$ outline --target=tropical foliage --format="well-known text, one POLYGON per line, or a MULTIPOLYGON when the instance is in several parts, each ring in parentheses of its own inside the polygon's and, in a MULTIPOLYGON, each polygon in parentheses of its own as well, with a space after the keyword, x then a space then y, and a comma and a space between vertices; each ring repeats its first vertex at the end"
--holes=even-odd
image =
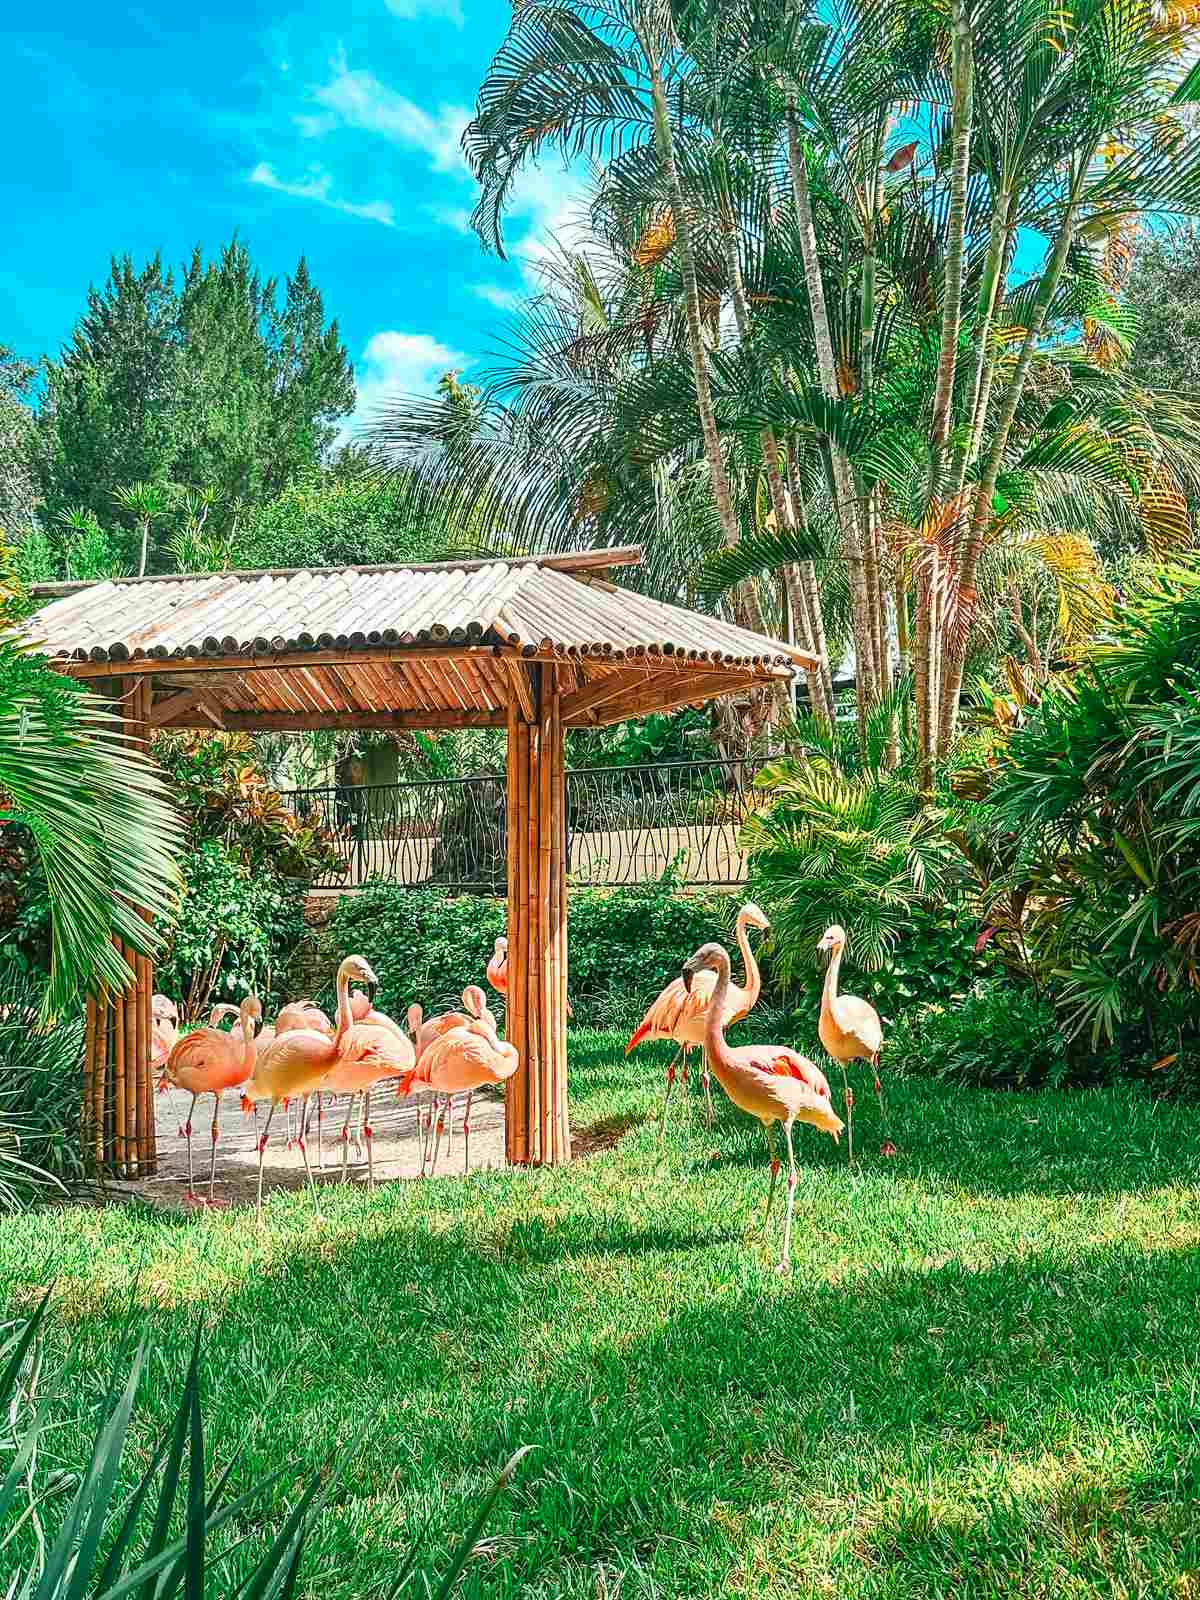
MULTIPOLYGON (((104 1395, 86 1468, 75 1480, 53 1470, 46 1399, 42 1336, 52 1288, 26 1323, 13 1329, 0 1349, 0 1412, 7 1421, 11 1459, 0 1489, 0 1549, 6 1549, 11 1595, 53 1600, 115 1600, 130 1593, 153 1594, 162 1600, 220 1594, 231 1600, 266 1600, 297 1593, 309 1538, 320 1514, 343 1487, 352 1452, 332 1450, 322 1464, 282 1463, 238 1493, 232 1483, 237 1457, 215 1475, 206 1456, 201 1347, 205 1328, 198 1322, 177 1404, 148 1457, 136 1444, 136 1409, 151 1354, 145 1343, 123 1354, 104 1395), (305 1483, 276 1526, 269 1521, 283 1480, 305 1483), (136 1476, 124 1487, 129 1459, 137 1456, 136 1476)), ((452 1592, 495 1504, 526 1452, 512 1455, 435 1583, 422 1569, 427 1537, 416 1541, 408 1553, 395 1552, 395 1578, 383 1595, 390 1600, 410 1591, 420 1575, 426 1594, 444 1600, 452 1592)))
MULTIPOLYGON (((552 262, 480 385, 425 402, 400 398, 381 413, 371 436, 393 458, 413 509, 469 508, 482 531, 552 546, 639 538, 650 552, 639 581, 669 596, 720 598, 744 621, 784 628, 824 655, 854 641, 859 731, 911 666, 914 738, 923 782, 952 747, 962 686, 980 639, 1018 650, 1037 596, 1053 592, 1052 626, 1035 646, 1073 653, 1109 602, 1096 548, 1173 548, 1192 539, 1186 499, 1198 483, 1195 404, 1135 382, 1126 364, 1132 328, 1120 297, 1139 220, 1200 209, 1200 147, 1185 110, 1197 87, 1187 63, 1189 15, 1136 0, 956 0, 937 16, 865 2, 837 8, 687 5, 634 0, 606 12, 573 0, 519 6, 485 78, 463 145, 482 186, 474 220, 485 245, 503 250, 503 209, 521 170, 553 153, 598 163, 583 242, 552 262)), ((827 670, 811 675, 813 707, 829 720, 833 694, 827 670)))
POLYGON ((0 1213, 7 1213, 59 1195, 83 1175, 79 1086, 83 1049, 83 1020, 79 1010, 50 1020, 45 1016, 44 980, 11 967, 0 967, 0 1213))
POLYGON ((1009 949, 1032 950, 1070 1033, 1084 1035, 1094 1044, 1121 1036, 1131 1025, 1144 1026, 1165 1057, 1196 1034, 1196 992, 1200 985, 1200 850, 1200 561, 1193 557, 1169 568, 1148 570, 1131 581, 1106 639, 1096 644, 1078 675, 1049 684, 1036 707, 1012 732, 988 768, 962 777, 960 787, 985 796, 994 808, 989 840, 993 861, 990 901, 982 908, 1009 949))
POLYGON ((178 882, 176 861, 183 833, 158 770, 140 751, 125 745, 121 723, 104 703, 23 653, 0 634, 0 827, 26 828, 44 875, 53 934, 47 1003, 54 1013, 67 1007, 95 982, 123 988, 133 975, 113 942, 114 936, 137 951, 152 954, 162 947, 161 924, 173 911, 178 882))

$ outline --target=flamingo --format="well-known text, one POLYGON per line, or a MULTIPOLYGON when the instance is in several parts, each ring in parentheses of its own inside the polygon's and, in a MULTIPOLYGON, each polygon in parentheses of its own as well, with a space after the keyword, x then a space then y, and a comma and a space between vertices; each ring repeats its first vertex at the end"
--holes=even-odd
MULTIPOLYGON (((485 968, 488 981, 497 992, 506 995, 507 991, 508 941, 506 936, 496 938, 493 956, 485 968)), ((566 1016, 573 1019, 573 1009, 568 998, 566 1004, 566 1016)))
MULTIPOLYGON (((717 980, 706 970, 696 976, 689 988, 680 977, 665 987, 648 1009, 626 1048, 626 1057, 644 1041, 670 1039, 680 1046, 667 1072, 667 1086, 659 1138, 663 1136, 678 1063, 682 1057, 684 1085, 687 1081, 687 1055, 694 1046, 704 1047, 706 1016, 717 980)), ((736 938, 744 961, 745 986, 730 983, 723 1022, 726 1028, 743 1019, 757 1003, 761 992, 761 975, 749 943, 747 929, 751 926, 765 933, 771 925, 760 907, 749 901, 739 911, 736 923, 736 938)), ((713 1112, 707 1057, 702 1054, 707 1126, 712 1126, 713 1112)))
MULTIPOLYGON (((416 1063, 415 1045, 398 1023, 375 1008, 369 995, 357 991, 350 999, 355 1038, 379 1035, 375 1040, 379 1059, 368 1058, 349 1061, 334 1067, 316 1091, 319 1112, 321 1095, 326 1092, 350 1094, 350 1100, 342 1133, 342 1182, 347 1180, 348 1154, 351 1120, 355 1103, 361 1095, 363 1106, 362 1129, 366 1144, 368 1167, 368 1189, 374 1189, 373 1160, 373 1131, 370 1125, 370 1092, 375 1083, 402 1074, 416 1063)), ((356 1136, 356 1158, 359 1149, 356 1136)))
MULTIPOLYGON (((258 1059, 243 1094, 242 1107, 249 1112, 259 1100, 271 1102, 266 1124, 258 1143, 257 1218, 261 1224, 264 1155, 275 1110, 280 1102, 293 1098, 308 1099, 334 1068, 352 1060, 379 1060, 381 1035, 387 1034, 384 1044, 387 1049, 395 1048, 395 1038, 389 1031, 354 1024, 349 997, 349 982, 377 983, 374 973, 362 956, 351 955, 342 962, 337 973, 337 1022, 332 1038, 317 1028, 293 1028, 279 1034, 258 1059)), ((316 1215, 320 1216, 315 1186, 308 1158, 302 1117, 299 1143, 316 1215)))
MULTIPOLYGON (((483 1018, 472 1017, 469 1021, 449 1029, 426 1045, 415 1067, 401 1078, 399 1093, 406 1096, 423 1086, 448 1097, 465 1092, 469 1099, 464 1116, 464 1172, 469 1171, 469 1111, 470 1097, 476 1089, 488 1084, 501 1084, 514 1074, 519 1063, 518 1053, 514 1046, 498 1038, 494 1025, 483 1018)), ((442 1124, 439 1118, 432 1165, 434 1171, 440 1147, 442 1124)))
POLYGON ((867 1001, 855 996, 838 994, 840 964, 847 941, 845 930, 836 924, 829 927, 816 948, 821 952, 829 952, 830 958, 823 988, 818 1030, 822 1046, 841 1068, 847 1113, 848 1161, 853 1159, 852 1121, 853 1095, 846 1073, 846 1064, 857 1059, 867 1060, 874 1070, 874 1086, 879 1105, 884 1138, 880 1148, 880 1155, 890 1157, 899 1154, 890 1134, 879 1073, 879 1059, 882 1043, 882 1024, 878 1013, 867 1001))
POLYGON ((192 1146, 192 1112, 199 1094, 212 1092, 214 1100, 208 1205, 214 1204, 215 1166, 219 1126, 220 1098, 223 1090, 244 1084, 255 1069, 256 1057, 254 1027, 263 1018, 258 998, 250 994, 238 1009, 242 1038, 214 1027, 196 1029, 179 1040, 170 1053, 163 1069, 166 1080, 193 1094, 184 1129, 188 1153, 188 1202, 195 1203, 192 1146))
POLYGON ((157 1071, 163 1068, 178 1039, 178 1009, 174 1001, 162 994, 153 994, 152 999, 151 1043, 150 1066, 152 1070, 157 1071))
POLYGON ((730 1049, 723 1036, 730 984, 730 962, 728 952, 716 942, 702 946, 684 965, 681 978, 686 990, 701 972, 715 973, 715 983, 705 1015, 705 1047, 714 1075, 734 1104, 762 1122, 766 1131, 771 1159, 771 1175, 762 1232, 767 1232, 779 1169, 775 1124, 783 1123, 789 1166, 788 1190, 782 1253, 777 1270, 781 1275, 790 1272, 791 1232, 797 1179, 791 1131, 794 1121, 805 1122, 829 1133, 836 1141, 845 1125, 832 1108, 828 1082, 816 1064, 784 1045, 750 1045, 730 1049))
MULTIPOLYGON (((420 1004, 410 1005, 408 1013, 409 1030, 416 1049, 417 1063, 432 1043, 453 1029, 468 1026, 473 1021, 481 1021, 494 1035, 497 1030, 496 1016, 489 1008, 485 992, 479 985, 468 985, 462 992, 463 1011, 449 1011, 423 1021, 420 1004)), ((444 1119, 446 1110, 450 1112, 449 1138, 453 1138, 453 1114, 451 1097, 447 1095, 445 1105, 439 1110, 435 1093, 430 1109, 427 1133, 422 1126, 421 1113, 418 1108, 418 1131, 422 1149, 422 1176, 428 1154, 428 1146, 433 1137, 435 1111, 437 1115, 437 1136, 439 1141, 445 1126, 444 1119)), ((468 1092, 464 1113, 463 1132, 465 1141, 469 1146, 469 1121, 471 1096, 468 1092)))

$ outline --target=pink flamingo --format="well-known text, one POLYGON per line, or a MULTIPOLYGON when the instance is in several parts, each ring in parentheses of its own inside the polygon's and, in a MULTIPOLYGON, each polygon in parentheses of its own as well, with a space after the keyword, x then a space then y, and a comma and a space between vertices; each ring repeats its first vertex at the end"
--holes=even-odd
MULTIPOLYGON (((495 940, 494 953, 486 968, 486 975, 489 983, 499 993, 507 996, 508 939, 503 935, 495 940)), ((569 998, 566 1003, 566 1016, 573 1019, 573 1010, 569 998)))
POLYGON ((879 1072, 879 1061, 882 1044, 882 1023, 877 1011, 863 998, 838 993, 840 966, 847 939, 844 928, 836 924, 829 927, 816 948, 821 952, 829 952, 830 958, 823 989, 818 1030, 822 1046, 839 1065, 843 1078, 848 1136, 848 1161, 853 1161, 852 1113, 854 1098, 846 1075, 846 1064, 857 1059, 865 1060, 873 1067, 875 1092, 879 1104, 883 1137, 879 1153, 886 1157, 899 1153, 891 1138, 879 1072))
MULTIPOLYGON (((694 976, 690 987, 679 977, 665 987, 652 1004, 626 1047, 627 1056, 645 1040, 671 1040, 680 1046, 669 1067, 659 1140, 664 1133, 678 1063, 682 1057, 682 1081, 687 1085, 687 1054, 697 1046, 702 1049, 703 1075, 707 1125, 712 1126, 713 1113, 708 1062, 703 1052, 707 1012, 718 981, 710 971, 701 971, 694 976)), ((748 926, 764 932, 769 930, 769 921, 757 905, 748 901, 737 914, 736 935, 746 974, 745 986, 730 983, 722 1023, 727 1028, 745 1017, 757 1003, 761 990, 761 974, 748 941, 748 926)))
POLYGON ((178 1039, 178 1009, 174 1001, 162 994, 154 994, 152 998, 151 1042, 150 1068, 154 1071, 162 1070, 178 1039))
POLYGON ((709 943, 700 948, 683 966, 682 979, 686 989, 701 972, 713 972, 716 981, 706 1013, 705 1046, 714 1074, 733 1103, 764 1124, 771 1156, 771 1177, 763 1228, 766 1234, 779 1170, 775 1125, 783 1122, 789 1166, 787 1205, 782 1252, 778 1270, 782 1274, 790 1271, 791 1231, 797 1178, 792 1142, 793 1122, 806 1122, 828 1133, 837 1141, 844 1125, 832 1108, 828 1082, 812 1061, 783 1045, 754 1045, 731 1048, 725 1043, 724 1024, 730 988, 730 963, 727 951, 717 943, 709 943))
POLYGON ((179 1040, 169 1054, 164 1069, 166 1080, 191 1093, 192 1098, 184 1128, 188 1153, 188 1203, 195 1203, 192 1146, 192 1115, 198 1095, 212 1092, 214 1100, 208 1205, 214 1204, 215 1166, 219 1126, 220 1099, 223 1090, 244 1084, 255 1069, 256 1057, 254 1030, 262 1015, 260 1001, 252 995, 245 998, 238 1009, 242 1037, 211 1027, 196 1029, 179 1040))
MULTIPOLYGON (((468 985, 462 992, 463 1011, 449 1011, 422 1022, 422 1009, 419 1004, 410 1005, 407 1015, 410 1033, 416 1049, 417 1063, 429 1045, 455 1028, 467 1026, 473 1021, 481 1021, 495 1034, 497 1026, 495 1015, 489 1008, 485 992, 479 985, 468 985)), ((435 1113, 439 1141, 449 1115, 449 1139, 454 1138, 452 1097, 447 1096, 443 1105, 439 1107, 436 1093, 429 1109, 428 1125, 423 1125, 420 1106, 417 1113, 418 1134, 422 1150, 421 1171, 423 1175, 433 1139, 435 1113)), ((469 1141, 469 1120, 471 1097, 468 1092, 464 1113, 463 1135, 469 1141)))
MULTIPOLYGON (((449 1097, 461 1093, 467 1093, 468 1104, 464 1119, 464 1172, 469 1171, 469 1105, 472 1092, 485 1085, 502 1083, 514 1074, 519 1063, 518 1053, 514 1046, 499 1039, 494 1028, 486 1020, 474 1017, 464 1024, 450 1028, 427 1045, 414 1068, 401 1079, 399 1093, 410 1096, 416 1088, 425 1087, 449 1097)), ((439 1118, 431 1171, 435 1171, 440 1147, 442 1124, 439 1118)))
MULTIPOLYGON (((276 1107, 295 1097, 303 1102, 322 1085, 333 1069, 351 1062, 391 1063, 382 1077, 407 1069, 396 1063, 397 1037, 390 1029, 354 1024, 348 989, 351 980, 374 985, 378 980, 364 957, 351 955, 342 962, 337 973, 337 1019, 332 1038, 317 1028, 290 1029, 279 1035, 258 1060, 243 1093, 242 1108, 250 1112, 259 1101, 270 1101, 267 1123, 258 1141, 257 1217, 261 1223, 264 1155, 276 1107)), ((299 1143, 316 1216, 321 1215, 307 1150, 302 1112, 299 1143)))

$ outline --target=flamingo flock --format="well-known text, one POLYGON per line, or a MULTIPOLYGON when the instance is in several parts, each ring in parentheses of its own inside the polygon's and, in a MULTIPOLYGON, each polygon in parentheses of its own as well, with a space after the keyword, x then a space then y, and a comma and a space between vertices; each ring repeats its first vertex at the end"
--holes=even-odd
POLYGON ((341 1181, 346 1182, 351 1125, 356 1105, 361 1105, 360 1133, 366 1149, 368 1189, 375 1188, 373 1133, 370 1115, 371 1093, 381 1083, 393 1079, 400 1097, 431 1096, 428 1120, 419 1112, 423 1170, 435 1171, 453 1096, 466 1095, 463 1123, 464 1170, 469 1170, 470 1104, 476 1089, 501 1084, 517 1070, 517 1051, 499 1038, 496 1020, 479 985, 468 985, 463 994, 464 1009, 423 1020, 420 1006, 409 1007, 408 1030, 373 1005, 378 979, 365 958, 351 954, 337 968, 335 1017, 332 1021, 308 998, 285 1004, 272 1025, 264 1026, 260 1001, 251 994, 237 1007, 219 1003, 212 1008, 207 1025, 179 1036, 178 1010, 168 996, 155 995, 152 1004, 152 1062, 161 1073, 159 1090, 172 1086, 192 1095, 187 1117, 179 1129, 188 1150, 187 1203, 215 1206, 215 1174, 222 1098, 227 1090, 238 1090, 244 1113, 267 1107, 266 1122, 256 1140, 258 1160, 256 1213, 261 1221, 265 1157, 276 1112, 282 1105, 289 1119, 288 1143, 299 1148, 315 1213, 320 1217, 320 1202, 307 1146, 312 1116, 317 1112, 319 1140, 325 1096, 347 1096, 348 1106, 342 1133, 341 1181), (196 1195, 191 1118, 199 1096, 211 1093, 214 1102, 207 1195, 196 1195), (298 1107, 298 1137, 292 1141, 290 1117, 293 1106, 298 1107), (220 1025, 230 1015, 238 1020, 233 1032, 220 1025), (363 984, 369 992, 351 991, 351 984, 363 984))
MULTIPOLYGON (((366 958, 351 954, 337 968, 335 1017, 331 1020, 310 998, 291 1001, 267 1027, 257 997, 213 1007, 207 1025, 180 1036, 178 1010, 168 996, 154 995, 152 1005, 152 1065, 162 1073, 160 1088, 172 1085, 192 1095, 187 1117, 179 1130, 187 1145, 188 1201, 213 1205, 222 1096, 238 1089, 244 1112, 267 1106, 266 1124, 257 1138, 257 1216, 262 1217, 265 1154, 277 1108, 286 1107, 291 1148, 291 1107, 298 1106, 298 1144, 315 1213, 320 1216, 318 1192, 307 1146, 312 1115, 317 1114, 319 1150, 325 1097, 346 1096, 347 1110, 341 1133, 341 1180, 347 1182, 349 1145, 365 1146, 368 1190, 375 1187, 371 1094, 384 1082, 393 1082, 399 1098, 416 1098, 421 1174, 436 1172, 444 1137, 452 1141, 454 1098, 463 1097, 462 1132, 465 1173, 470 1169, 470 1113, 476 1090, 505 1083, 519 1068, 518 1050, 501 1038, 483 987, 470 983, 462 992, 462 1008, 427 1017, 418 1003, 408 1006, 405 1027, 374 1006, 378 980, 366 958), (213 1095, 208 1190, 203 1200, 195 1195, 192 1117, 199 1097, 213 1095), (231 1032, 220 1025, 234 1018, 231 1032)), ((658 1140, 661 1144, 678 1072, 686 1093, 689 1052, 700 1049, 706 1120, 713 1123, 712 1077, 735 1106, 762 1123, 767 1136, 771 1171, 762 1231, 768 1228, 780 1171, 777 1131, 782 1126, 789 1172, 779 1272, 789 1271, 797 1174, 792 1131, 798 1121, 838 1138, 846 1130, 848 1160, 853 1163, 853 1096, 846 1070, 850 1062, 865 1061, 872 1070, 883 1135, 880 1154, 895 1157, 880 1078, 882 1020, 868 1001, 838 991, 847 934, 839 924, 830 926, 816 948, 829 957, 818 1019, 819 1040, 842 1074, 845 1120, 834 1110, 828 1080, 816 1064, 786 1045, 729 1046, 725 1032, 752 1012, 761 995, 761 975, 748 930, 769 931, 768 918, 749 901, 737 913, 735 935, 744 970, 744 983, 733 982, 729 953, 718 942, 702 945, 652 1003, 626 1046, 626 1056, 646 1041, 670 1041, 678 1047, 668 1069, 658 1140)), ((487 982, 502 996, 508 989, 508 940, 500 938, 486 967, 487 982)))

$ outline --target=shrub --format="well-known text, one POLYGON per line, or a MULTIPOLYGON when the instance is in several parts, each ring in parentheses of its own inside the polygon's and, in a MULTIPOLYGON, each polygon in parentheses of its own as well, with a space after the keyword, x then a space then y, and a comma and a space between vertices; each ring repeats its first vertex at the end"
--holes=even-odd
POLYGON ((0 975, 0 1212, 15 1211, 42 1199, 83 1176, 81 1137, 79 1121, 83 1046, 83 1021, 77 1010, 52 1023, 44 1019, 45 980, 11 969, 0 975))
POLYGON ((930 1076, 966 1085, 1016 1089, 1059 1087, 1073 1077, 1055 1008, 1030 991, 1003 982, 979 983, 955 1004, 930 1004, 909 1011, 893 1029, 885 1044, 887 1066, 907 1074, 930 1076))
POLYGON ((281 1000, 275 981, 304 932, 303 889, 267 873, 254 872, 225 845, 211 839, 202 842, 185 863, 183 894, 167 957, 159 964, 156 979, 158 989, 177 998, 187 1019, 195 1020, 215 997, 238 1002, 250 991, 258 994, 266 1007, 281 1000))
MULTIPOLYGON (((569 991, 578 1019, 592 1026, 636 1022, 659 989, 678 974, 683 962, 701 944, 713 938, 728 938, 739 900, 726 894, 683 894, 670 879, 636 888, 575 890, 570 896, 569 991)), ((449 896, 434 890, 410 890, 375 883, 340 899, 330 926, 329 971, 348 953, 363 954, 379 974, 387 1003, 400 1008, 415 1000, 428 1009, 457 1003, 465 983, 481 982, 497 936, 506 932, 506 903, 501 899, 478 896, 449 896)))

